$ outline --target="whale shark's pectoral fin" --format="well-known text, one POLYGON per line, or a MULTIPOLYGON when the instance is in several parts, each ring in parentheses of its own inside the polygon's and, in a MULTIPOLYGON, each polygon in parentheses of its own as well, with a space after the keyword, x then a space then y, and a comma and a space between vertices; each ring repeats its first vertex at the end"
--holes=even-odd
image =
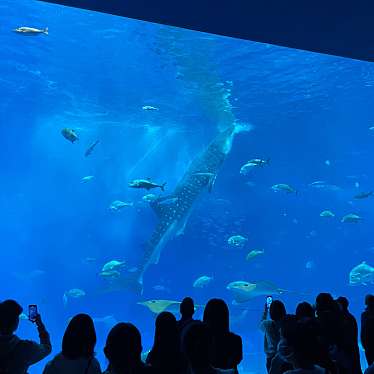
POLYGON ((150 205, 158 217, 161 219, 169 214, 175 207, 178 200, 178 198, 177 198, 172 195, 168 195, 160 198, 150 203, 150 205))
POLYGON ((210 178, 208 184, 208 192, 211 193, 217 177, 217 174, 213 174, 210 178))
POLYGON ((189 218, 191 214, 191 212, 189 212, 181 221, 179 225, 178 229, 176 233, 176 236, 180 236, 184 234, 185 228, 189 218))

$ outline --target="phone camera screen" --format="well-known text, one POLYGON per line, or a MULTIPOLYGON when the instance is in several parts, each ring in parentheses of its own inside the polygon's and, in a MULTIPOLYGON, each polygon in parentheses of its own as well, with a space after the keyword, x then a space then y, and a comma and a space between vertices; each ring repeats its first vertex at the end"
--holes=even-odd
POLYGON ((38 316, 37 306, 35 305, 29 305, 29 320, 33 322, 37 321, 36 320, 37 314, 38 316))

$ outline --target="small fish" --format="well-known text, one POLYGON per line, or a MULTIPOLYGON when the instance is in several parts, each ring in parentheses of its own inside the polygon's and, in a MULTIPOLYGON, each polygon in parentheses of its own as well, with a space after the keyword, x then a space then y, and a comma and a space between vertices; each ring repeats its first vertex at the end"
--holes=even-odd
POLYGON ((330 160, 325 160, 325 164, 326 166, 330 166, 331 164, 330 160))
POLYGON ((198 278, 194 281, 193 286, 195 288, 204 288, 210 284, 213 279, 213 277, 210 277, 205 275, 198 278))
POLYGON ((85 264, 92 264, 96 262, 98 260, 95 258, 91 257, 87 257, 85 258, 81 261, 85 264))
POLYGON ((374 193, 374 191, 371 191, 367 192, 362 192, 354 196, 355 199, 365 199, 373 195, 374 193))
POLYGON ((118 211, 125 207, 131 207, 135 204, 132 202, 125 202, 118 200, 116 200, 112 202, 109 208, 112 211, 118 211))
POLYGON ((353 214, 352 213, 344 216, 341 220, 342 223, 357 223, 361 221, 362 221, 362 217, 358 216, 359 215, 353 214))
POLYGON ((271 187, 271 188, 273 191, 278 192, 283 191, 289 193, 297 193, 297 192, 294 188, 287 184, 276 184, 271 187))
POLYGON ((360 183, 356 181, 354 185, 355 185, 355 188, 359 188, 360 187, 360 183))
POLYGON ((374 131, 374 126, 372 126, 370 127, 369 128, 370 131, 374 131))
POLYGON ((121 274, 119 271, 115 270, 105 270, 107 271, 103 271, 99 272, 99 276, 103 278, 104 279, 108 280, 112 280, 120 278, 121 274))
POLYGON ((243 165, 240 170, 240 174, 245 175, 249 174, 253 169, 257 167, 257 165, 251 163, 247 163, 243 165))
POLYGON ((149 179, 135 179, 129 183, 129 187, 134 188, 143 188, 147 190, 153 189, 156 188, 160 188, 163 192, 165 189, 166 182, 162 184, 158 184, 154 183, 149 179))
POLYGON ((48 35, 48 27, 43 29, 34 28, 30 27, 20 27, 13 30, 14 32, 27 35, 38 35, 43 34, 48 35))
POLYGON ((253 164, 257 166, 264 167, 262 166, 269 165, 270 161, 270 159, 265 160, 263 159, 253 159, 249 161, 248 162, 248 163, 253 164))
POLYGON ((67 306, 68 302, 68 298, 80 298, 85 296, 86 294, 86 292, 84 290, 76 288, 75 288, 64 292, 63 297, 63 302, 64 306, 67 306))
POLYGON ((154 106, 146 105, 142 107, 143 110, 148 111, 157 111, 160 109, 154 106))
POLYGON ((92 154, 92 153, 95 148, 99 143, 100 141, 98 140, 94 142, 87 148, 87 150, 85 152, 85 157, 87 157, 92 154))
POLYGON ((148 202, 149 202, 149 203, 154 201, 158 199, 158 197, 154 194, 146 194, 148 195, 144 195, 142 198, 143 201, 148 202))
POLYGON ((62 136, 66 139, 73 143, 78 140, 79 140, 79 138, 77 134, 73 129, 69 128, 63 128, 61 131, 62 136))
POLYGON ((241 235, 233 235, 235 236, 231 236, 227 241, 230 246, 237 247, 243 247, 248 240, 247 238, 241 235))
POLYGON ((316 181, 314 182, 309 184, 309 186, 314 188, 323 190, 332 191, 336 192, 341 190, 341 187, 340 187, 336 185, 330 184, 325 181, 316 181))
POLYGON ((107 271, 122 270, 126 265, 126 261, 112 260, 103 265, 102 271, 107 271))
POLYGON ((245 175, 249 174, 250 171, 257 167, 262 167, 269 164, 270 163, 270 159, 265 160, 261 159, 252 159, 242 166, 240 170, 240 174, 245 175))
POLYGON ((335 214, 329 210, 325 210, 320 213, 320 217, 324 217, 329 218, 335 217, 335 214))
POLYGON ((260 250, 256 250, 256 249, 251 251, 247 254, 246 259, 248 261, 252 260, 259 256, 264 255, 265 251, 261 249, 260 250))
POLYGON ((310 260, 306 262, 305 267, 307 270, 312 270, 315 266, 315 264, 313 260, 310 260))
POLYGON ((90 175, 91 176, 86 176, 82 178, 81 179, 81 183, 87 183, 94 179, 94 176, 90 175))

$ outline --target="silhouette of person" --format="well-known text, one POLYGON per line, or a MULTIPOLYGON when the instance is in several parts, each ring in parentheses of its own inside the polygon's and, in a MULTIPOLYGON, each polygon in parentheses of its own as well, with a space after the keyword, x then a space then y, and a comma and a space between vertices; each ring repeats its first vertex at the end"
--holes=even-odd
POLYGON ((22 340, 14 334, 18 327, 19 323, 19 318, 23 311, 21 306, 15 300, 7 300, 0 303, 0 370, 2 373, 21 374, 25 374, 30 366, 40 361, 50 354, 52 349, 49 335, 43 323, 40 315, 37 315, 35 322, 39 335, 39 343, 27 340, 22 340))
POLYGON ((236 373, 234 369, 228 370, 221 370, 213 367, 210 360, 210 348, 213 343, 213 338, 211 334, 211 329, 206 324, 199 321, 195 321, 188 326, 184 335, 182 343, 183 351, 187 358, 189 367, 188 374, 217 374, 221 373, 232 374, 236 373))
POLYGON ((101 374, 100 364, 94 356, 95 355, 94 350, 96 343, 96 334, 94 324, 92 318, 86 314, 79 314, 71 319, 65 331, 62 342, 62 351, 54 357, 46 366, 42 374, 60 374, 64 373, 75 374, 101 374))
POLYGON ((340 297, 336 300, 341 309, 343 317, 343 336, 344 340, 341 348, 342 352, 346 359, 346 371, 352 374, 362 374, 362 371, 360 361, 360 355, 358 341, 358 327, 357 322, 354 316, 348 311, 349 303, 348 299, 344 297, 340 297))
POLYGON ((320 365, 334 373, 335 373, 342 369, 343 371, 344 363, 344 355, 341 354, 344 343, 343 328, 343 317, 338 304, 329 293, 320 293, 316 299, 316 313, 318 325, 318 333, 321 346, 319 361, 320 365))
POLYGON ((212 343, 210 346, 210 360, 212 367, 220 369, 234 369, 237 373, 237 367, 242 360, 243 356, 242 345, 242 341, 241 337, 231 332, 229 326, 229 310, 227 304, 221 299, 211 299, 207 304, 204 310, 203 321, 209 327, 212 337, 212 343))
POLYGON ((310 303, 306 302, 302 302, 298 304, 296 310, 296 317, 298 320, 307 319, 314 319, 315 317, 315 311, 313 307, 310 303))
POLYGON ((180 333, 181 335, 182 333, 184 328, 188 326, 190 323, 194 321, 193 317, 195 310, 193 298, 187 297, 182 300, 182 301, 180 305, 180 309, 181 319, 177 322, 177 326, 180 333))
POLYGON ((278 344, 280 340, 280 330, 282 323, 286 316, 286 309, 283 303, 279 300, 274 300, 271 304, 269 308, 266 302, 260 325, 260 329, 265 333, 264 342, 264 350, 266 357, 266 367, 268 372, 270 371, 271 363, 277 352, 278 344), (270 319, 268 319, 269 313, 270 315, 270 319))
POLYGON ((318 347, 319 345, 317 332, 315 328, 315 323, 310 319, 302 319, 297 322, 295 331, 290 339, 293 351, 293 360, 292 358, 294 369, 292 370, 286 371, 286 374, 326 374, 326 369, 316 365, 318 358, 318 347))
POLYGON ((361 315, 361 342, 364 349, 368 365, 372 365, 374 362, 374 295, 367 295, 365 299, 365 303, 366 307, 365 311, 361 315))
POLYGON ((131 323, 118 323, 109 332, 104 350, 105 355, 109 362, 108 368, 103 374, 151 374, 156 372, 153 369, 142 362, 141 357, 142 347, 140 331, 131 323))
POLYGON ((162 312, 157 316, 155 326, 154 344, 146 359, 146 363, 152 366, 159 374, 177 374, 182 372, 185 367, 180 349, 180 344, 176 318, 171 312, 162 312))

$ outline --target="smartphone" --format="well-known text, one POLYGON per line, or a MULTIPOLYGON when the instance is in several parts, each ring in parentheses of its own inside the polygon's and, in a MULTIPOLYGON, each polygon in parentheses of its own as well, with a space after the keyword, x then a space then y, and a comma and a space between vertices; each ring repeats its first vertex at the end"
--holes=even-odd
POLYGON ((31 305, 29 305, 28 309, 29 315, 29 319, 31 322, 35 322, 37 317, 38 313, 37 305, 33 304, 31 305))
POLYGON ((273 300, 272 296, 267 296, 266 300, 267 308, 270 308, 270 306, 273 300))

